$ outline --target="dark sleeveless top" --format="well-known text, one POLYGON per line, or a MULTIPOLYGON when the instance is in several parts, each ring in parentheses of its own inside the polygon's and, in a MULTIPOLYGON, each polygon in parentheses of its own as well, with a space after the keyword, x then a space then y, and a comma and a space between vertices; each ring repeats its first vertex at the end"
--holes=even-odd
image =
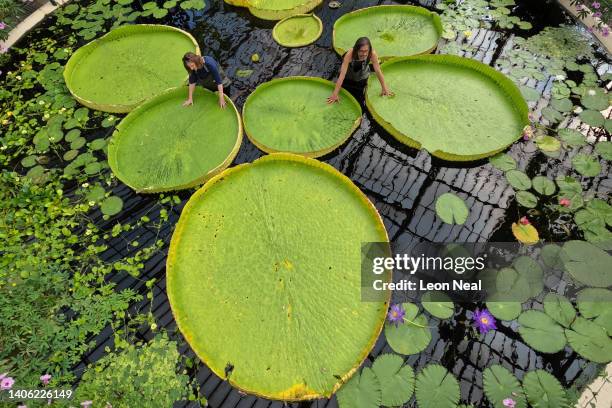
POLYGON ((354 82, 361 82, 367 80, 371 72, 370 67, 370 62, 369 58, 364 61, 354 60, 354 59, 350 61, 346 76, 346 80, 347 79, 354 82))

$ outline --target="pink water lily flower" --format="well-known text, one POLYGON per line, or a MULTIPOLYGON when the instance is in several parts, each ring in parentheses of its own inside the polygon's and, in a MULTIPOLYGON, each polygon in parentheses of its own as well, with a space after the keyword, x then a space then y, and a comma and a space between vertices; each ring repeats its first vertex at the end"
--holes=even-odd
POLYGON ((4 30, 6 28, 6 24, 2 21, 0 23, 0 30, 4 30))
POLYGON ((594 2, 590 5, 595 9, 599 9, 601 6, 599 2, 594 2))
POLYGON ((45 374, 40 377, 40 381, 44 384, 42 385, 48 385, 48 384, 52 377, 50 374, 45 374))
POLYGON ((563 206, 564 207, 570 207, 572 201, 567 198, 561 198, 559 201, 559 205, 563 206))
POLYGON ((13 378, 8 376, 3 378, 0 381, 0 390, 10 390, 15 382, 13 378))
POLYGON ((503 406, 509 408, 515 408, 516 404, 515 400, 514 400, 511 398, 507 398, 502 401, 503 406))
POLYGON ((520 218, 519 223, 522 225, 530 225, 530 223, 529 219, 525 216, 524 216, 520 218))

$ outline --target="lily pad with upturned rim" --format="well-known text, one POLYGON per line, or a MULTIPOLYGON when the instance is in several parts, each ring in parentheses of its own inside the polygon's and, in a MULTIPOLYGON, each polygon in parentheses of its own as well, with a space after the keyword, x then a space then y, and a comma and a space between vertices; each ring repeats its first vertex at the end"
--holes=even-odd
POLYGON ((320 18, 313 14, 301 14, 288 17, 278 22, 274 27, 272 33, 274 40, 279 44, 286 47, 300 47, 314 43, 321 36, 323 29, 323 24, 320 18))
POLYGON ((185 31, 170 26, 158 25, 128 25, 114 29, 102 37, 78 49, 71 57, 64 70, 64 79, 72 95, 82 104, 94 109, 110 112, 129 112, 144 101, 168 89, 179 86, 185 81, 187 74, 181 63, 182 56, 187 52, 199 53, 199 48, 194 38, 185 31))
POLYGON ((503 150, 521 137, 523 129, 528 123, 528 108, 517 87, 512 81, 490 67, 474 60, 450 55, 426 55, 414 57, 393 59, 382 65, 388 87, 395 93, 394 97, 380 97, 381 88, 374 76, 370 76, 366 100, 368 108, 377 122, 401 142, 412 147, 427 150, 436 157, 453 161, 471 161, 494 155, 503 150))
MULTIPOLYGON (((361 298, 361 242, 389 242, 381 217, 367 198, 349 179, 327 164, 293 154, 272 154, 249 164, 236 166, 216 176, 191 197, 183 211, 171 241, 167 263, 167 291, 177 325, 195 352, 217 375, 243 391, 267 398, 285 400, 302 400, 329 397, 357 370, 374 345, 384 324, 390 292, 383 292, 379 302, 363 302, 361 298), (233 368, 230 376, 224 371, 229 363, 233 368)), ((383 278, 387 282, 391 280, 390 272, 383 278)))
POLYGON ((431 53, 436 47, 443 31, 439 15, 422 7, 406 5, 384 5, 363 8, 343 15, 334 23, 333 38, 333 46, 338 54, 343 55, 352 48, 357 38, 362 37, 368 37, 381 60, 397 57, 403 57, 431 53))
POLYGON ((318 157, 333 151, 346 141, 361 123, 362 113, 360 105, 350 93, 342 88, 339 103, 328 104, 324 101, 333 92, 334 83, 320 78, 304 77, 286 77, 272 80, 259 86, 247 99, 243 108, 243 115, 245 131, 250 140, 260 149, 268 153, 285 152, 299 154, 310 157, 318 157))
POLYGON ((322 3, 322 0, 225 0, 226 3, 237 6, 244 7, 248 7, 249 11, 256 17, 266 20, 280 20, 293 15, 308 13, 322 3))
POLYGON ((182 106, 187 90, 184 86, 166 92, 148 101, 126 116, 118 126, 108 145, 108 159, 110 167, 120 180, 138 192, 149 193, 178 190, 198 186, 230 165, 238 151, 242 140, 242 128, 239 114, 231 100, 226 96, 227 109, 220 109, 217 95, 206 89, 197 88, 194 93, 194 105, 189 107, 182 106))

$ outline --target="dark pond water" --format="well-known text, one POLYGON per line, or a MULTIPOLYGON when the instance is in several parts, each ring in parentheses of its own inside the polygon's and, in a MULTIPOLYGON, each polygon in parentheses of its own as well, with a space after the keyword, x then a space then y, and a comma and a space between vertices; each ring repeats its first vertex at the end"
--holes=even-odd
MULTIPOLYGON (((406 248, 420 241, 452 242, 513 241, 509 225, 518 218, 519 211, 514 201, 514 192, 501 173, 485 161, 459 165, 434 159, 426 152, 410 149, 396 142, 365 113, 361 127, 347 143, 323 159, 351 178, 370 198, 381 214, 393 243, 406 248), (435 216, 434 198, 449 190, 464 198, 470 209, 469 220, 462 226, 445 225, 435 216)), ((199 42, 203 53, 211 55, 220 61, 234 81, 231 95, 239 108, 257 85, 277 77, 304 75, 333 79, 341 62, 330 45, 333 22, 342 15, 355 9, 378 4, 406 4, 415 2, 368 1, 344 0, 338 10, 327 8, 327 2, 314 11, 324 22, 324 33, 315 44, 297 49, 283 48, 273 41, 271 33, 272 23, 253 18, 246 9, 229 6, 218 0, 208 0, 206 10, 197 13, 177 11, 165 22, 189 30, 199 42), (236 70, 254 69, 253 75, 243 78, 236 77, 236 70), (260 63, 251 63, 251 54, 260 54, 260 63)), ((433 330, 433 341, 424 352, 406 358, 416 371, 431 362, 440 362, 460 380, 462 401, 481 408, 488 406, 482 390, 482 369, 494 364, 502 364, 520 378, 528 371, 541 368, 551 372, 567 387, 596 375, 597 366, 584 361, 569 348, 552 355, 537 353, 522 342, 515 322, 499 324, 499 329, 481 337, 472 335, 469 322, 473 310, 481 304, 457 305, 453 318, 440 322, 433 330)), ((212 408, 279 407, 284 404, 241 394, 210 372, 206 366, 200 364, 189 372, 199 380, 212 408)), ((120 275, 114 277, 120 288, 131 287, 144 293, 144 280, 156 277, 160 280, 155 286, 154 313, 160 326, 174 332, 176 328, 165 293, 165 252, 147 262, 142 280, 120 275)), ((183 205, 190 196, 190 191, 179 194, 183 202, 170 213, 170 221, 158 232, 144 227, 109 242, 108 261, 118 259, 131 253, 129 242, 137 238, 142 246, 159 238, 168 242, 183 205)), ((529 175, 546 174, 552 177, 571 172, 571 167, 566 157, 553 161, 542 155, 532 145, 518 142, 508 151, 529 175)), ((556 25, 569 21, 554 3, 521 0, 515 14, 535 24, 531 35, 548 25, 556 25)), ((505 45, 514 33, 479 30, 470 41, 477 50, 466 55, 492 65, 506 49, 505 45)), ((152 210, 157 198, 139 195, 123 186, 114 191, 125 200, 124 211, 111 221, 97 220, 103 226, 135 219, 152 210)), ((534 215, 533 221, 547 240, 568 240, 565 229, 541 216, 534 215)), ((104 356, 104 347, 112 343, 111 331, 108 327, 97 339, 98 347, 76 368, 79 374, 86 364, 104 356)), ((599 195, 609 194, 612 186, 608 164, 604 163, 603 175, 586 186, 599 195)), ((263 154, 245 138, 234 164, 251 162, 263 154)), ((378 355, 391 350, 382 336, 366 361, 366 366, 378 355)), ((292 406, 335 407, 337 402, 333 399, 290 405, 292 406)), ((182 351, 192 357, 193 353, 183 341, 182 351)), ((549 81, 541 81, 538 90, 550 86, 549 81)), ((421 4, 430 8, 435 0, 425 0, 421 4)), ((144 330, 141 335, 148 340, 153 334, 144 330)), ((45 30, 39 30, 34 36, 44 36, 45 30)), ((533 308, 542 308, 536 301, 533 308)), ((406 407, 416 406, 413 400, 406 407)))

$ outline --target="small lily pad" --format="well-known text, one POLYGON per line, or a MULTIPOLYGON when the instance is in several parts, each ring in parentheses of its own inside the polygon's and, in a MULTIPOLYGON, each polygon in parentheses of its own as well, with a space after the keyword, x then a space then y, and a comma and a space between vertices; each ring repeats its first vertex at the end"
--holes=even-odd
POLYGON ((522 206, 528 208, 534 208, 537 206, 538 202, 538 198, 533 194, 527 191, 520 191, 516 193, 516 198, 518 203, 522 206))
POLYGON ((101 202, 100 209, 103 214, 111 216, 116 214, 120 212, 123 207, 123 203, 122 199, 116 196, 110 196, 101 202))
POLYGON ((605 124, 605 119, 602 114, 598 111, 592 110, 583 110, 579 115, 583 122, 593 127, 601 127, 605 124))
POLYGON ((435 206, 437 215, 447 224, 456 224, 460 225, 464 224, 468 217, 469 211, 464 201, 456 195, 452 193, 445 193, 438 197, 435 206))
POLYGON ((582 133, 576 130, 564 128, 558 131, 558 135, 562 142, 566 144, 571 147, 578 147, 583 146, 587 144, 585 137, 582 133))
POLYGON ((600 156, 609 161, 612 161, 612 142, 606 141, 602 141, 604 142, 600 142, 595 145, 595 150, 600 156))
POLYGON ((507 154, 503 153, 499 153, 488 160, 494 167, 499 169, 503 171, 507 171, 511 170, 516 169, 517 165, 515 160, 507 154))
POLYGON ((556 191, 556 187, 553 181, 543 176, 537 176, 532 179, 532 184, 535 191, 542 195, 548 196, 552 195, 556 191))
POLYGON ((589 177, 594 177, 599 175, 601 171, 601 166, 597 158, 591 155, 580 153, 575 156, 572 160, 572 164, 577 172, 584 176, 589 177))
POLYGON ((524 312, 519 316, 518 321, 520 325, 519 332, 526 343, 536 350, 545 353, 555 353, 563 349, 566 343, 566 339, 562 327, 558 324, 549 316, 542 312, 534 310, 529 310, 524 312))
POLYGON ((505 173, 506 178, 512 187, 518 190, 526 190, 530 189, 532 185, 531 180, 524 172, 517 170, 510 170, 505 173))
POLYGON ((513 234, 518 241, 525 244, 530 245, 535 244, 539 242, 539 234, 536 228, 530 224, 524 225, 520 223, 513 223, 511 227, 513 234))
POLYGON ((422 295, 421 300, 422 305, 426 311, 428 311, 431 315, 440 319, 447 319, 453 316, 454 312, 454 304, 448 296, 442 292, 427 292, 422 295))
POLYGON ((546 135, 544 136, 540 136, 536 137, 535 142, 539 149, 544 151, 551 152, 555 152, 559 150, 561 146, 561 144, 559 140, 551 136, 546 135))

